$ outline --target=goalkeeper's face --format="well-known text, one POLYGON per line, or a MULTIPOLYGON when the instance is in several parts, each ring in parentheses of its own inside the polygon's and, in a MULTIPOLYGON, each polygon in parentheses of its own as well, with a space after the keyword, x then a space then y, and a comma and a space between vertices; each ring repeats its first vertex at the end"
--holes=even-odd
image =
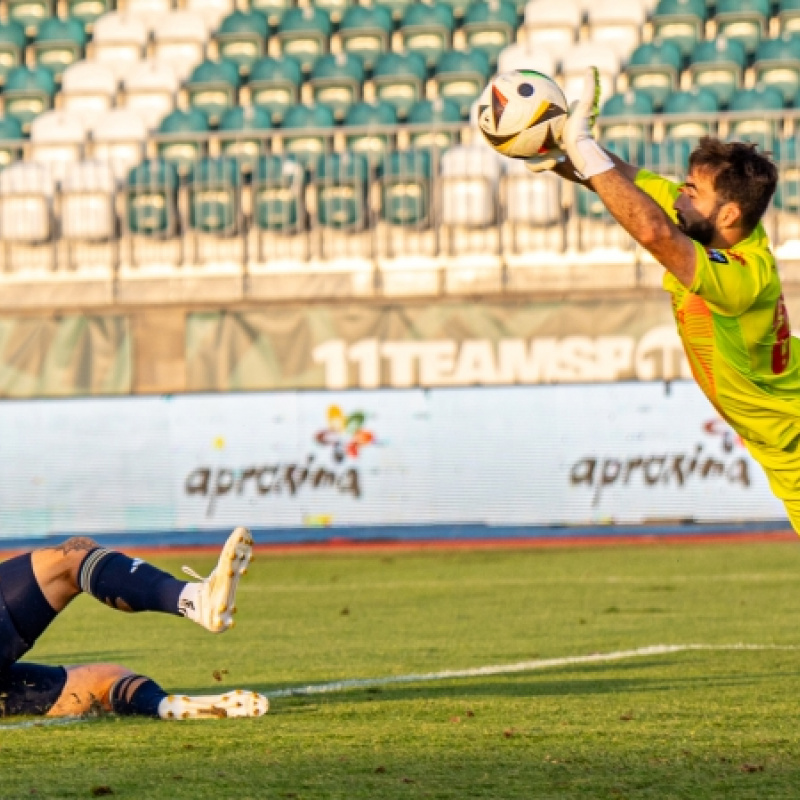
POLYGON ((717 225, 720 211, 725 202, 718 197, 714 187, 713 176, 701 171, 691 171, 681 186, 679 195, 674 205, 679 229, 687 236, 706 247, 714 243, 718 230, 717 225))

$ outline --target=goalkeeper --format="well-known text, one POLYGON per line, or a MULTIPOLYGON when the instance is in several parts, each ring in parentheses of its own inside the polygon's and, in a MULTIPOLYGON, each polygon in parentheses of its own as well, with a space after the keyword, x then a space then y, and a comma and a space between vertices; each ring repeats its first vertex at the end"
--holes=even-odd
POLYGON ((599 88, 597 69, 589 69, 582 97, 570 113, 562 135, 563 154, 528 163, 530 170, 554 169, 562 177, 579 182, 595 191, 616 221, 666 269, 662 286, 670 293, 675 321, 694 377, 713 406, 743 439, 748 450, 764 469, 774 494, 783 501, 794 529, 800 534, 800 341, 793 339, 774 256, 761 221, 776 188, 778 176, 775 164, 751 144, 703 138, 690 156, 686 180, 679 185, 618 159, 598 145, 591 131, 598 110, 599 88))

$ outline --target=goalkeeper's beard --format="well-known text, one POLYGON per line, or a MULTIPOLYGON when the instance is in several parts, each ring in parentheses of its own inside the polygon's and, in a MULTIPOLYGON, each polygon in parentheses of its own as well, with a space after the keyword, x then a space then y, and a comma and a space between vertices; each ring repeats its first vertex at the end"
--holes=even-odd
POLYGON ((716 231, 716 224, 718 213, 711 218, 701 218, 692 222, 688 222, 680 212, 676 212, 678 229, 687 236, 705 247, 710 246, 714 238, 716 231))

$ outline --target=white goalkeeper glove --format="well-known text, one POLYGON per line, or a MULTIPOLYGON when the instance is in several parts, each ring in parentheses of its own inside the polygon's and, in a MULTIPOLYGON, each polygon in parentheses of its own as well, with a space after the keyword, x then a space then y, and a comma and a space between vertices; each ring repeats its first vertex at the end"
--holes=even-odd
POLYGON ((561 138, 561 146, 567 154, 575 169, 583 178, 588 179, 614 168, 615 164, 608 155, 596 142, 591 131, 599 112, 600 86, 599 73, 596 67, 591 67, 586 70, 584 86, 581 98, 572 107, 564 126, 561 138))
POLYGON ((560 148, 555 148, 545 153, 525 160, 525 165, 528 170, 535 174, 546 171, 552 170, 561 163, 567 162, 568 158, 567 154, 560 148))

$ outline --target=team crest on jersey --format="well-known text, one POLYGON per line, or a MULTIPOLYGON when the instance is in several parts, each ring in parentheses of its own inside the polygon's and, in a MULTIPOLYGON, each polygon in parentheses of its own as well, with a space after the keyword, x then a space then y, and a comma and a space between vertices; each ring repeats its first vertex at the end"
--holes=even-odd
POLYGON ((715 249, 706 249, 710 261, 721 264, 728 263, 728 259, 724 253, 719 250, 715 249))

